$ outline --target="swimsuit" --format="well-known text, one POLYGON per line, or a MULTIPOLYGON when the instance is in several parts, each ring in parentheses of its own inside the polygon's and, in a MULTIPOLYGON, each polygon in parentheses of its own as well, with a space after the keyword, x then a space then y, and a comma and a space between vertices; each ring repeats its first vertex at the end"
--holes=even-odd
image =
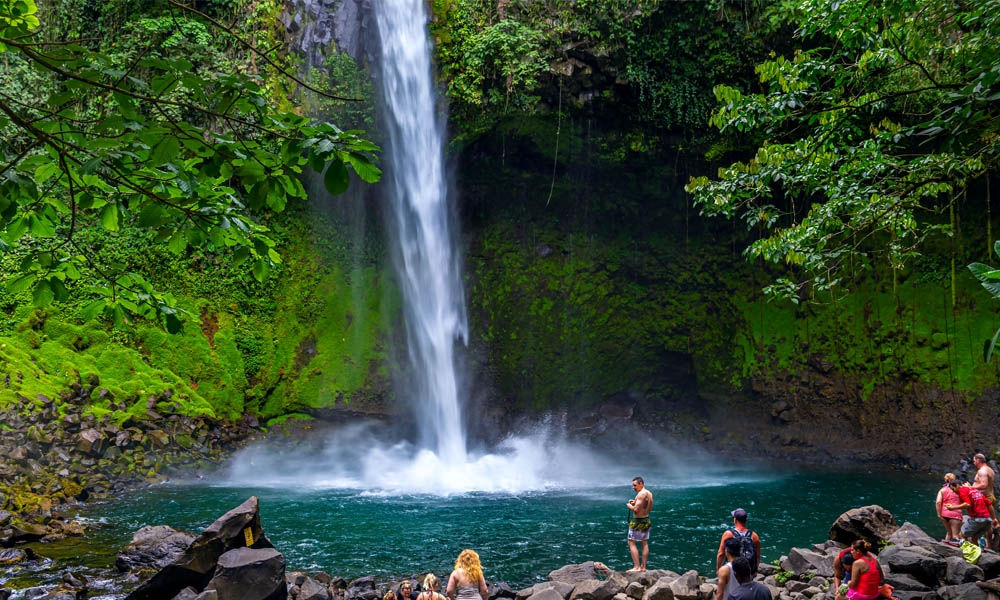
POLYGON ((468 586, 463 586, 458 588, 457 597, 458 600, 483 600, 478 587, 470 585, 468 586))
POLYGON ((649 517, 633 517, 629 522, 628 540, 635 541, 645 541, 649 539, 649 532, 651 524, 649 517))

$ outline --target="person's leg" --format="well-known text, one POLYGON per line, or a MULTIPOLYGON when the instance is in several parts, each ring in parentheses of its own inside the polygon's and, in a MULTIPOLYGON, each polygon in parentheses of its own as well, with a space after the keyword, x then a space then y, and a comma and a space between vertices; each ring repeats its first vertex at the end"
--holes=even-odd
POLYGON ((628 544, 631 557, 633 561, 634 565, 632 570, 640 570, 639 555, 638 549, 634 540, 628 540, 628 544))
POLYGON ((648 558, 649 554, 649 550, 648 541, 644 540, 642 543, 642 558, 640 568, 641 571, 645 571, 647 567, 648 558))
POLYGON ((961 541, 962 537, 961 531, 962 525, 962 519, 954 519, 951 521, 953 528, 953 534, 952 539, 961 541))

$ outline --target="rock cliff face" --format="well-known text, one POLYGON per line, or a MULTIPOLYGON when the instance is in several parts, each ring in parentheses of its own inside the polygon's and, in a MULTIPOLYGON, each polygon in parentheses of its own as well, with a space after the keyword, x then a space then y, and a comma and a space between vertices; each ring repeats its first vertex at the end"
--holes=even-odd
MULTIPOLYGON (((559 121, 542 109, 536 115, 512 110, 506 122, 467 144, 455 162, 466 242, 472 339, 471 366, 479 437, 490 438, 539 413, 566 414, 573 430, 592 433, 626 421, 671 435, 691 438, 724 451, 750 451, 759 456, 824 463, 883 463, 921 467, 946 467, 975 451, 994 453, 1000 432, 997 374, 980 360, 980 343, 994 328, 992 311, 977 309, 978 284, 958 278, 956 297, 933 268, 891 274, 865 270, 842 296, 794 306, 768 302, 759 291, 778 274, 744 263, 740 253, 749 238, 737 227, 703 222, 688 204, 682 188, 689 176, 712 167, 672 146, 670 131, 645 132, 641 144, 620 118, 630 110, 622 56, 578 37, 564 43, 536 90, 543 105, 554 111, 565 100, 559 121), (608 419, 619 407, 627 407, 629 418, 608 419)), ((334 45, 363 65, 374 53, 369 0, 288 0, 286 25, 297 46, 328 53, 334 45)), ((334 407, 313 413, 329 418, 338 412, 334 407)))

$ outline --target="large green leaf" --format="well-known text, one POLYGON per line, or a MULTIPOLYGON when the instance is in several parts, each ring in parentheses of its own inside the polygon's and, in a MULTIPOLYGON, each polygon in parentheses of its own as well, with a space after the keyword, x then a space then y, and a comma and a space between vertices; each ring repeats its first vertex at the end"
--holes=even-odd
POLYGON ((350 176, 343 161, 338 158, 329 162, 324 173, 323 181, 325 189, 332 195, 338 195, 343 193, 348 189, 350 182, 350 176))

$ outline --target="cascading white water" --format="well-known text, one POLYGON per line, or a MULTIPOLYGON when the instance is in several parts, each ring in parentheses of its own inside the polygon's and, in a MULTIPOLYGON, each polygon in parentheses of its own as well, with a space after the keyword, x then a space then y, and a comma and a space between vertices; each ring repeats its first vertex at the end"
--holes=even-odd
POLYGON ((444 464, 460 464, 466 461, 466 441, 462 422, 459 383, 455 363, 456 340, 467 344, 468 329, 460 273, 460 265, 451 218, 443 156, 444 118, 438 109, 426 23, 425 0, 378 0, 374 5, 381 42, 381 88, 388 134, 386 170, 390 185, 396 230, 397 269, 404 297, 409 356, 415 389, 405 391, 417 408, 417 426, 422 447, 433 451, 444 464))

